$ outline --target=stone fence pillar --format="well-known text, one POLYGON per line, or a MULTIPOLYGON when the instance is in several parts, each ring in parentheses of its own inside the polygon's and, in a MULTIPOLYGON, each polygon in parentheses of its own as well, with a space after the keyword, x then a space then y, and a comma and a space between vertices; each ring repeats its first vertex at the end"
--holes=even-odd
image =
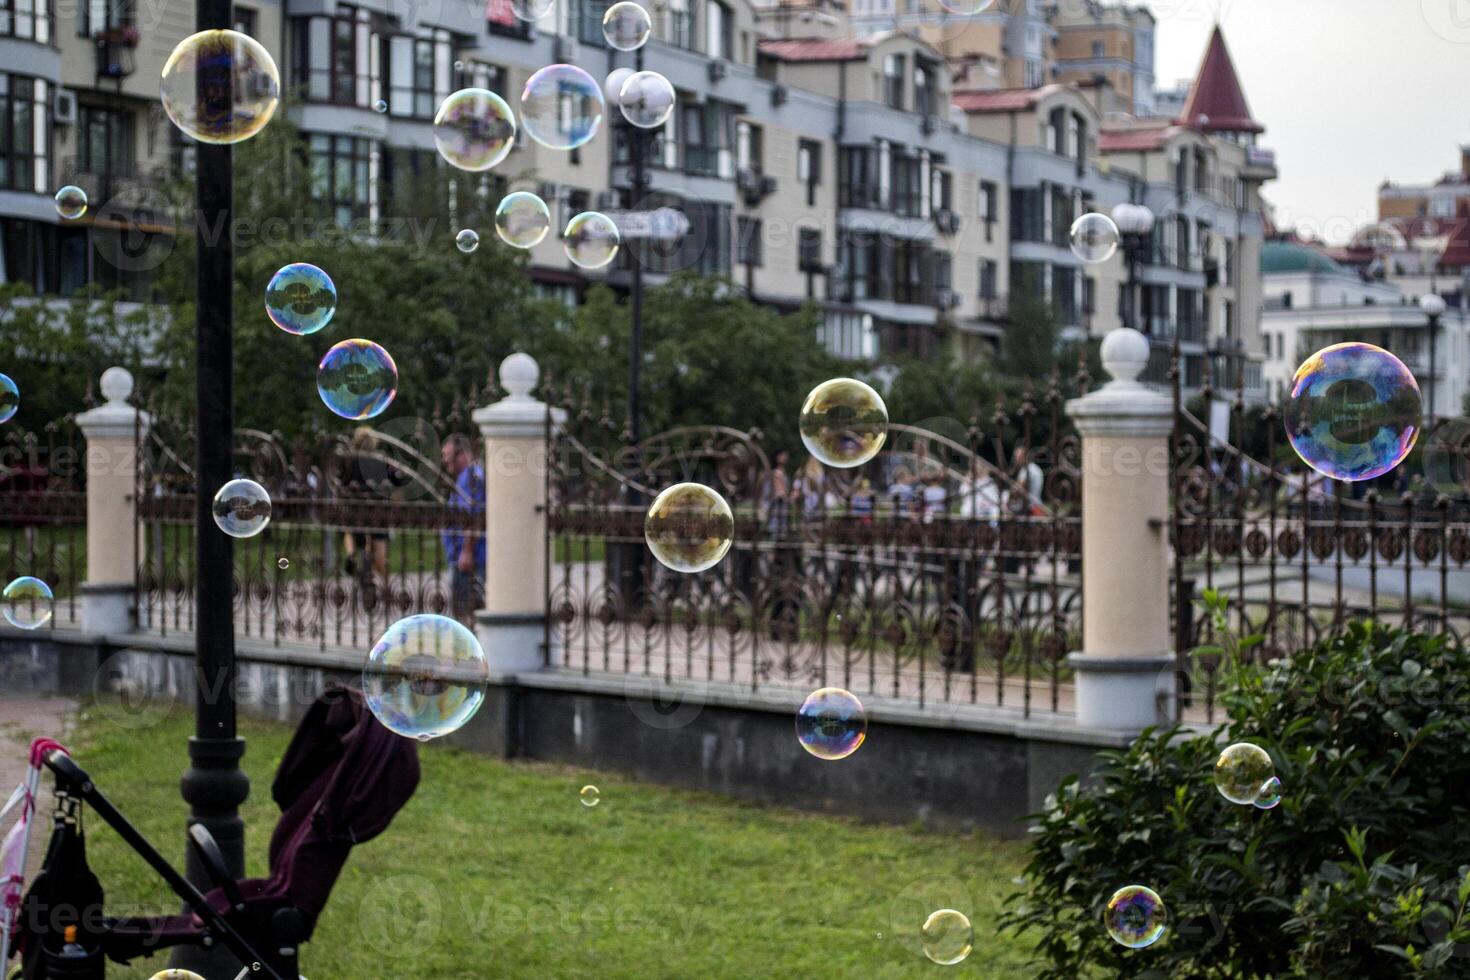
POLYGON ((134 388, 133 376, 123 367, 111 367, 101 375, 100 387, 105 403, 76 417, 85 440, 86 504, 87 577, 82 589, 82 628, 90 633, 125 633, 135 627, 133 595, 138 563, 135 532, 138 450, 139 436, 146 436, 151 420, 147 414, 126 403, 134 388))
POLYGON ((546 485, 549 451, 546 439, 549 410, 552 427, 565 423, 566 411, 549 407, 530 395, 540 376, 537 362, 525 353, 513 353, 502 362, 498 377, 507 397, 475 411, 472 417, 484 439, 484 465, 486 484, 486 559, 484 608, 476 612, 477 633, 493 671, 524 671, 542 668, 546 607, 546 485))
POLYGON ((1138 730, 1169 719, 1172 678, 1165 674, 1174 665, 1170 628, 1168 528, 1170 463, 1169 437, 1173 423, 1172 399, 1165 393, 1137 380, 1148 362, 1148 339, 1134 329, 1112 330, 1101 343, 1101 358, 1112 380, 1098 390, 1067 403, 1066 410, 1076 424, 1082 440, 1082 531, 1083 649, 1068 656, 1075 673, 1077 718, 1081 724, 1100 728, 1138 730))

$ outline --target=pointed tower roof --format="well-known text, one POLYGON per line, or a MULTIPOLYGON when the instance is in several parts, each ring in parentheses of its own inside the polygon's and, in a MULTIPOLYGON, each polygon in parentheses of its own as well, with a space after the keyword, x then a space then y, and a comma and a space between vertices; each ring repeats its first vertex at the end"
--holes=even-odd
POLYGON ((1245 96, 1221 29, 1217 23, 1179 122, 1206 132, 1238 132, 1261 133, 1266 128, 1251 117, 1245 96))

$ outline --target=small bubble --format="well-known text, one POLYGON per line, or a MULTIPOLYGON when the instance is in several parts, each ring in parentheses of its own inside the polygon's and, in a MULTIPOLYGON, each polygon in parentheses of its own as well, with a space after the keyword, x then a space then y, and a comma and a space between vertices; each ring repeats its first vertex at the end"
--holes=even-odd
POLYGON ((563 233, 563 248, 569 260, 581 268, 590 269, 600 268, 610 263, 617 255, 621 239, 617 225, 607 216, 599 212, 591 211, 577 214, 568 223, 563 233))
POLYGON ((215 523, 224 533, 236 538, 248 538, 260 533, 271 520, 272 502, 267 491, 257 482, 246 479, 237 479, 228 482, 222 486, 213 499, 212 510, 215 523))
POLYGON ((952 909, 940 909, 931 913, 921 927, 920 935, 923 951, 930 960, 941 965, 954 965, 963 961, 973 949, 973 930, 970 920, 962 913, 952 909))
POLYGON ((596 786, 588 784, 581 788, 579 796, 581 803, 586 807, 590 808, 595 807, 600 803, 600 792, 596 786))
POLYGON ((21 576, 10 582, 3 590, 3 616, 12 626, 27 630, 39 629, 52 619, 54 600, 52 589, 43 581, 31 576, 21 576))
POLYGON ((1117 890, 1109 900, 1105 913, 1105 924, 1109 935, 1117 944, 1133 949, 1144 948, 1156 942, 1164 933, 1167 921, 1167 912, 1159 895, 1150 888, 1140 885, 1129 885, 1117 890))
POLYGON ((853 754, 865 741, 867 726, 865 710, 859 699, 850 692, 840 688, 829 687, 819 689, 808 696, 799 708, 796 718, 796 732, 803 748, 817 758, 829 761, 844 759, 853 754))
POLYGON ((801 407, 798 423, 799 434, 807 450, 821 462, 834 467, 849 468, 868 462, 881 450, 887 436, 888 414, 882 398, 872 387, 861 381, 849 378, 835 378, 822 383, 812 390, 801 407))
POLYGON ((380 114, 385 114, 388 110, 388 103, 384 100, 380 99, 375 101, 373 106, 374 110, 380 114))
POLYGON ((714 566, 726 555, 732 545, 734 525, 733 513, 721 494, 699 483, 680 483, 669 487, 660 493, 648 510, 645 520, 645 539, 651 552, 660 563, 673 571, 685 573, 701 572, 714 566))
POLYGON ((1070 236, 1071 249, 1084 263, 1095 264, 1105 262, 1116 252, 1120 239, 1120 234, 1116 225, 1108 215, 1094 212, 1082 215, 1071 225, 1070 236))
POLYGON ((278 559, 277 565, 280 570, 287 570, 290 566, 290 560, 284 556, 278 559))
POLYGON ((76 220, 85 215, 88 207, 88 197, 83 189, 75 185, 65 185, 57 191, 54 197, 56 211, 59 216, 68 220, 76 220))
POLYGON ((479 234, 472 229, 462 229, 457 233, 455 241, 458 249, 463 253, 467 254, 472 253, 478 249, 480 243, 479 234))
POLYGON ((1257 800, 1263 787, 1274 775, 1274 765, 1268 753, 1254 744, 1242 742, 1233 744, 1225 749, 1217 759, 1214 772, 1214 780, 1221 795, 1231 802, 1244 805, 1252 804, 1257 800))

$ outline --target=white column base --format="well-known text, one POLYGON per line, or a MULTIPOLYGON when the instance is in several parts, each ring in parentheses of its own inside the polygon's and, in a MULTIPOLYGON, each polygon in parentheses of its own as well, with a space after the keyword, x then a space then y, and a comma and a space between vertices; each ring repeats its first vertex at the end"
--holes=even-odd
POLYGON ((1156 654, 1125 656, 1095 655, 1075 652, 1068 655, 1068 663, 1074 668, 1077 721, 1083 726, 1136 732, 1150 726, 1171 723, 1173 714, 1173 686, 1171 673, 1175 660, 1174 654, 1156 654))
POLYGON ((81 587, 82 602, 81 615, 82 629, 88 633, 109 634, 131 632, 134 627, 132 606, 133 602, 134 588, 132 583, 106 583, 100 584, 84 583, 81 587))
POLYGON ((484 609, 476 613, 476 634, 485 653, 492 674, 536 671, 556 662, 555 658, 548 660, 543 648, 545 641, 545 619, 543 613, 517 614, 490 613, 484 609))

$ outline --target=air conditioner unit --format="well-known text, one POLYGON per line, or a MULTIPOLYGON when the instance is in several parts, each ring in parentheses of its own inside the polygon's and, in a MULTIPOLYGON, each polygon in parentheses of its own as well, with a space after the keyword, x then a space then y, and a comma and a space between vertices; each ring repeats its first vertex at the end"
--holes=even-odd
POLYGON ((772 88, 770 95, 770 101, 773 106, 779 106, 785 103, 789 97, 789 91, 786 85, 778 84, 772 88))
POLYGON ((927 135, 932 134, 938 129, 939 123, 939 119, 937 115, 930 114, 924 116, 922 120, 921 126, 923 133, 927 135))
POLYGON ((619 203, 619 195, 617 191, 611 190, 606 190, 597 192, 596 201, 596 206, 598 211, 606 211, 618 209, 619 203))
POLYGON ((576 64, 579 59, 579 44, 575 38, 558 35, 554 38, 553 49, 553 57, 555 61, 566 64, 576 64))
POLYGON ((959 230, 960 222, 959 216, 955 211, 945 208, 940 208, 934 212, 934 220, 937 230, 943 235, 953 235, 959 230))
POLYGON ((74 92, 59 88, 55 93, 53 104, 53 119, 56 124, 63 125, 70 125, 75 124, 77 117, 77 100, 74 92))
POLYGON ((728 63, 721 59, 712 59, 708 65, 708 77, 711 82, 716 82, 726 77, 729 69, 728 63))
POLYGON ((940 309, 954 309, 960 306, 961 302, 961 298, 958 292, 948 287, 939 287, 936 291, 936 306, 940 309))

